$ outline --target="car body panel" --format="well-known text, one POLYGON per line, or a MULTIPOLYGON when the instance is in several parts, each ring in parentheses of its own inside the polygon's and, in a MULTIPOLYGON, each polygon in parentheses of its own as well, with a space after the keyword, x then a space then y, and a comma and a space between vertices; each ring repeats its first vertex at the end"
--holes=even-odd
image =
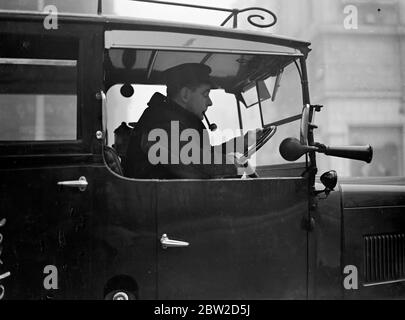
MULTIPOLYGON (((61 23, 58 29, 46 32, 41 21, 26 19, 15 23, 6 19, 0 19, 0 30, 2 34, 19 36, 18 41, 25 39, 26 48, 18 46, 14 43, 3 42, 7 52, 7 58, 37 58, 52 59, 60 48, 50 45, 55 51, 38 47, 37 39, 73 39, 78 43, 77 52, 77 139, 70 141, 0 141, 0 218, 6 218, 6 223, 0 230, 3 235, 4 248, 2 258, 2 269, 11 273, 4 281, 5 297, 11 299, 89 298, 91 284, 89 280, 92 268, 90 255, 91 251, 91 223, 93 218, 94 186, 91 181, 95 174, 94 167, 102 165, 101 143, 96 140, 96 130, 102 127, 95 121, 101 111, 95 94, 102 89, 102 51, 103 47, 102 30, 100 26, 61 23), (62 290, 46 290, 44 283, 47 273, 47 266, 56 266, 59 276, 58 283, 54 285, 62 290), (61 187, 58 183, 79 180, 83 176, 89 183, 85 191, 81 191, 76 187, 61 187)), ((37 94, 42 91, 27 92, 23 87, 22 92, 26 94, 37 94)), ((6 92, 6 85, 2 85, 2 93, 6 92)), ((41 87, 34 84, 29 90, 41 87)), ((48 42, 42 41, 45 46, 48 42)))
POLYGON ((1 197, 0 206, 1 218, 6 218, 6 223, 1 231, 4 237, 4 251, 2 257, 3 263, 2 267, 11 272, 11 276, 5 280, 6 296, 11 299, 35 299, 80 297, 80 292, 86 292, 88 283, 84 277, 89 274, 89 264, 83 262, 90 250, 89 241, 84 241, 88 236, 89 229, 87 224, 92 215, 93 209, 92 196, 93 188, 90 184, 85 193, 75 189, 62 189, 56 185, 60 181, 71 180, 75 177, 85 176, 89 177, 91 169, 87 164, 81 166, 61 166, 18 169, 20 170, 2 170, 0 174, 1 184, 0 193, 1 197), (44 270, 47 265, 59 266, 61 277, 58 285, 66 290, 56 290, 52 293, 47 292, 42 283, 45 277, 44 270), (68 288, 75 289, 72 293, 68 288))
POLYGON ((306 275, 307 253, 306 242, 307 232, 303 226, 303 220, 308 214, 308 181, 301 178, 282 178, 268 179, 262 179, 241 181, 237 180, 189 181, 169 181, 160 183, 158 187, 158 235, 166 234, 171 238, 190 242, 190 246, 185 248, 170 248, 158 250, 158 283, 159 299, 269 299, 273 298, 306 299, 306 275))
POLYGON ((315 224, 313 231, 309 233, 309 299, 343 299, 343 287, 341 262, 342 244, 341 240, 342 228, 342 222, 341 191, 339 185, 326 197, 324 193, 317 196, 316 201, 311 211, 311 216, 314 220, 315 224))
POLYGON ((156 281, 157 277, 157 253, 158 239, 156 231, 156 199, 157 180, 140 180, 136 181, 118 176, 106 167, 100 167, 94 176, 95 194, 94 210, 95 214, 92 229, 92 263, 94 269, 90 279, 94 289, 93 298, 103 298, 103 293, 107 289, 103 286, 109 282, 109 287, 124 289, 128 283, 123 284, 119 281, 119 277, 126 277, 137 287, 137 299, 157 299, 156 281))
MULTIPOLYGON (((393 299, 403 296, 405 292, 404 280, 405 276, 405 263, 404 259, 405 249, 404 231, 405 225, 405 189, 404 180, 400 181, 396 180, 397 185, 384 184, 376 185, 374 180, 370 179, 370 184, 347 184, 342 184, 343 214, 343 232, 342 265, 353 265, 358 268, 359 290, 345 290, 345 298, 359 299, 376 297, 377 293, 380 298, 393 299)), ((391 178, 386 178, 388 184, 391 178)))
POLYGON ((310 298, 319 299, 395 299, 404 296, 404 285, 402 279, 405 265, 403 248, 405 243, 402 236, 405 225, 405 198, 404 179, 400 177, 386 177, 382 178, 342 178, 339 185, 327 196, 323 193, 317 196, 315 209, 311 213, 315 220, 314 232, 309 234, 310 266, 310 298), (347 268, 356 267, 358 284, 356 289, 346 289, 344 283, 347 276, 351 275, 347 268))

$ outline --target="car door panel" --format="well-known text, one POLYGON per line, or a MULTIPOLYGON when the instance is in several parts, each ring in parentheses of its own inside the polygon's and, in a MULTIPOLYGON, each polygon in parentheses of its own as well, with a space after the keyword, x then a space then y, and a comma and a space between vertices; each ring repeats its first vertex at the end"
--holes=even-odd
POLYGON ((156 181, 127 179, 118 176, 105 167, 99 167, 95 176, 96 189, 94 196, 96 200, 94 207, 94 217, 91 224, 92 235, 91 239, 92 251, 91 263, 93 267, 89 280, 93 285, 95 291, 100 293, 111 288, 124 290, 135 291, 135 296, 140 299, 156 299, 156 247, 157 243, 156 228, 156 181))
POLYGON ((158 236, 165 234, 171 239, 189 242, 189 247, 158 249, 158 290, 160 299, 241 299, 306 298, 307 251, 306 242, 307 233, 302 227, 302 222, 308 213, 307 181, 300 178, 277 178, 271 179, 193 181, 173 181, 161 182, 158 187, 158 236))

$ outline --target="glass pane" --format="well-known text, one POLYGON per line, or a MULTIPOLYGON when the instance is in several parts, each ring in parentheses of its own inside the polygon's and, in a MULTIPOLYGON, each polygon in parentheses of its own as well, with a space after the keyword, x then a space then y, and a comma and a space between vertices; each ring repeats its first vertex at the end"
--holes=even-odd
POLYGON ((34 95, 0 94, 0 140, 5 141, 33 141, 56 140, 76 140, 77 117, 76 95, 34 95))
MULTIPOLYGON (((97 12, 97 8, 98 0, 77 1, 55 0, 16 0, 12 1, 8 0, 0 0, 0 9, 5 10, 16 10, 33 11, 42 12, 49 5, 55 6, 58 12, 69 13, 83 13, 94 14, 97 12)), ((107 9, 111 10, 112 5, 111 1, 102 1, 107 4, 107 9)))
POLYGON ((242 92, 242 96, 246 104, 246 107, 249 108, 254 105, 258 103, 258 98, 256 86, 253 87, 249 89, 244 92, 242 92))
POLYGON ((212 54, 206 63, 210 66, 213 71, 212 75, 216 77, 232 77, 237 76, 238 72, 241 72, 241 69, 248 65, 252 61, 253 56, 247 55, 242 55, 220 54, 212 54))
POLYGON ((140 69, 146 70, 151 56, 151 51, 144 50, 118 49, 112 49, 108 51, 110 60, 114 68, 123 69, 125 68, 130 69, 140 69))
POLYGON ((77 60, 21 58, 7 58, 0 58, 0 75, 2 85, 0 91, 0 141, 31 141, 60 140, 77 140, 77 97, 76 93, 77 71, 77 60))
MULTIPOLYGON (((294 65, 290 65, 284 72, 277 94, 277 98, 273 101, 269 99, 262 102, 263 119, 265 124, 272 123, 301 113, 302 109, 302 92, 299 75, 294 65)), ((256 163, 261 166, 266 165, 270 165, 286 163, 290 163, 282 158, 279 152, 279 147, 282 141, 288 137, 299 138, 300 128, 300 121, 297 121, 278 126, 275 134, 256 154, 256 163)), ((253 129, 261 126, 259 106, 255 105, 242 113, 243 117, 245 133, 249 129, 253 129)), ((265 82, 271 94, 272 93, 276 77, 270 77, 265 82)), ((306 161, 303 157, 296 161, 301 162, 306 161)))
POLYGON ((185 52, 178 52, 164 51, 160 51, 156 59, 154 66, 154 70, 159 71, 163 71, 168 69, 174 66, 179 65, 185 63, 199 63, 206 57, 207 53, 185 52))

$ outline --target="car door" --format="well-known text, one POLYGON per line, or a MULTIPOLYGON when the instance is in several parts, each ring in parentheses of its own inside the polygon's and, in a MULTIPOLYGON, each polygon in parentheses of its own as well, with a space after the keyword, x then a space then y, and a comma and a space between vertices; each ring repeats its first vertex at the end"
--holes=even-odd
POLYGON ((302 224, 308 213, 308 180, 300 178, 269 178, 238 180, 193 180, 161 181, 158 186, 157 229, 159 237, 167 243, 167 239, 181 241, 168 246, 159 244, 158 253, 158 299, 304 299, 307 295, 307 233, 302 224))
POLYGON ((45 30, 42 16, 31 16, 17 20, 11 15, 0 20, 0 76, 2 84, 0 94, 0 219, 3 223, 0 229, 2 236, 0 274, 6 275, 0 281, 4 299, 78 298, 87 295, 89 283, 86 278, 91 271, 91 265, 88 260, 90 250, 89 225, 92 220, 95 166, 102 161, 101 152, 96 137, 96 111, 100 103, 95 96, 102 84, 102 61, 103 47, 101 26, 65 22, 61 18, 57 29, 45 30))

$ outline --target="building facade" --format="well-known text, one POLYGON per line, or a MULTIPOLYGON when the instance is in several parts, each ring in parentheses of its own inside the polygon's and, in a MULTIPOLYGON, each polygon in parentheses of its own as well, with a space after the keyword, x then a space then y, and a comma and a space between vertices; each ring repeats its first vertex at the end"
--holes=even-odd
POLYGON ((318 166, 321 172, 330 169, 335 169, 343 176, 396 176, 405 174, 405 2, 400 0, 374 0, 370 1, 356 0, 291 0, 285 1, 274 0, 270 1, 256 1, 256 5, 274 10, 278 17, 278 24, 270 32, 312 41, 312 49, 308 61, 308 68, 312 103, 324 105, 324 111, 317 115, 316 123, 320 125, 315 134, 317 141, 330 145, 358 145, 371 144, 374 149, 374 158, 372 163, 368 164, 336 158, 319 156, 318 166))

